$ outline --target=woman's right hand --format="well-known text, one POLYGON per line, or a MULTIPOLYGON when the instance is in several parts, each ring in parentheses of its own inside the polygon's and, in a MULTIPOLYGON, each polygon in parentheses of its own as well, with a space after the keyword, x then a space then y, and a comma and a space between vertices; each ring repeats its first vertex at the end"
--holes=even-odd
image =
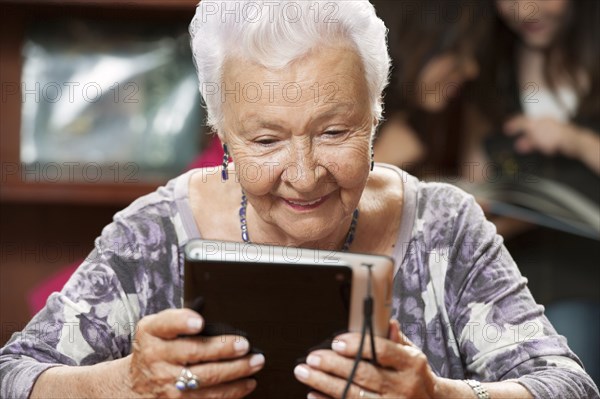
POLYGON ((130 362, 129 375, 132 390, 144 397, 191 398, 239 398, 247 395, 255 389, 256 381, 250 377, 264 366, 264 356, 260 354, 248 355, 249 343, 245 338, 231 335, 209 337, 191 336, 200 332, 204 324, 203 320, 199 314, 189 309, 169 309, 143 318, 138 323, 130 362), (199 380, 199 389, 180 391, 174 385, 184 367, 188 367, 199 380))

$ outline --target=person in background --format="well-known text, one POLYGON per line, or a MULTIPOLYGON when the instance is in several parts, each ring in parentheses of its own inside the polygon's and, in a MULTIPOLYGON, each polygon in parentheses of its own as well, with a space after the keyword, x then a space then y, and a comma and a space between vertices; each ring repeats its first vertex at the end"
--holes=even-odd
POLYGON ((476 51, 485 34, 486 22, 478 17, 483 10, 480 4, 470 1, 425 0, 421 1, 382 1, 374 0, 374 4, 378 13, 389 28, 388 42, 393 65, 390 84, 385 93, 385 112, 386 120, 380 128, 375 145, 375 161, 393 164, 422 177, 434 178, 455 173, 457 160, 461 158, 462 144, 458 128, 460 124, 460 103, 457 99, 464 84, 478 76, 479 68, 476 58, 476 51))
MULTIPOLYGON (((600 203, 600 59, 597 45, 600 40, 600 1, 543 0, 535 1, 496 0, 487 3, 493 15, 489 49, 483 60, 481 77, 471 88, 473 94, 468 96, 476 115, 468 124, 469 133, 474 139, 466 159, 482 168, 489 162, 506 166, 501 173, 519 178, 517 173, 543 177, 568 185, 595 203, 600 203)), ((598 241, 531 225, 504 216, 493 220, 528 281, 535 299, 546 305, 546 313, 559 332, 567 337, 570 345, 579 356, 596 382, 600 381, 599 274, 598 262, 600 251, 598 241)), ((473 176, 482 178, 484 173, 475 172, 473 176)))

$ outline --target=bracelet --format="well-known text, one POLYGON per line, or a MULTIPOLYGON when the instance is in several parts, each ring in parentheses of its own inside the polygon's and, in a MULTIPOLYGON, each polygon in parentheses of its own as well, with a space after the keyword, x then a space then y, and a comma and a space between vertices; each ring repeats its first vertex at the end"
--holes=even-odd
POLYGON ((463 380, 465 383, 471 387, 477 396, 478 399, 491 399, 491 398, 488 391, 483 387, 479 381, 467 379, 468 380, 463 380))

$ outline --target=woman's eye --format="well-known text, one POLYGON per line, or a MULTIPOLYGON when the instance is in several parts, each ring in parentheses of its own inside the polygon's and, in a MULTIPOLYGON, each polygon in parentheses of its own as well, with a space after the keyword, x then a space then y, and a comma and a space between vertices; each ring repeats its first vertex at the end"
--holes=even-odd
POLYGON ((276 139, 270 138, 265 138, 261 139, 255 140, 256 143, 262 145, 268 145, 272 144, 276 142, 276 139))
POLYGON ((347 133, 347 131, 345 130, 328 130, 330 131, 325 131, 324 135, 325 134, 329 136, 339 136, 347 133))

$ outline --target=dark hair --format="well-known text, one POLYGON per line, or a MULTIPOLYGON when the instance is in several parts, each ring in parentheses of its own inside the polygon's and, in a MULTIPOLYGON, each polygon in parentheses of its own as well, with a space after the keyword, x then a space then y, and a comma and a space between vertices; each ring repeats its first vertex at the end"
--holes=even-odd
MULTIPOLYGON (((460 121, 460 106, 457 100, 452 100, 443 111, 433 114, 421 109, 414 89, 420 73, 433 58, 448 53, 462 53, 467 52, 476 55, 482 41, 487 34, 488 21, 490 17, 482 14, 490 11, 477 0, 371 0, 379 16, 385 23, 388 28, 388 45, 392 63, 390 82, 384 93, 384 117, 388 118, 399 111, 405 112, 408 116, 407 122, 420 137, 427 148, 427 158, 420 167, 448 172, 453 168, 457 167, 459 154, 461 150, 460 121)), ((419 176, 419 172, 408 167, 410 171, 419 176)))
POLYGON ((445 53, 460 53, 466 51, 475 52, 486 33, 485 17, 481 14, 487 11, 478 1, 466 0, 402 0, 398 1, 372 0, 378 13, 388 28, 388 45, 393 64, 390 83, 386 91, 385 106, 392 111, 399 109, 412 110, 419 106, 407 85, 415 84, 419 74, 430 60, 445 53))
MULTIPOLYGON (((544 66, 544 75, 550 89, 555 90, 559 79, 567 79, 574 89, 579 100, 579 105, 574 119, 589 121, 598 119, 600 107, 600 58, 597 45, 600 40, 600 1, 571 0, 564 24, 553 43, 545 51, 547 61, 544 66), (585 73, 586 81, 584 85, 578 75, 585 73)), ((489 46, 495 50, 487 52, 482 60, 481 77, 474 87, 475 91, 473 98, 480 106, 486 116, 494 123, 500 123, 510 114, 516 112, 519 104, 517 96, 519 92, 516 68, 516 48, 520 40, 519 36, 510 29, 495 11, 494 0, 487 0, 487 6, 494 11, 489 46)))

